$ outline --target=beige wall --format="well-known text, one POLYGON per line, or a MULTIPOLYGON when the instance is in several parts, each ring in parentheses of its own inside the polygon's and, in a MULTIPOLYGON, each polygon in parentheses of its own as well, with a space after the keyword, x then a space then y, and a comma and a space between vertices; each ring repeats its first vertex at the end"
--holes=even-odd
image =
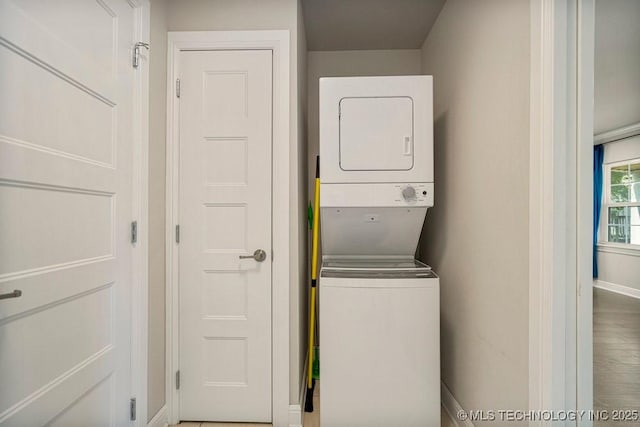
POLYGON ((151 5, 149 103, 149 293, 148 316, 149 333, 148 338, 148 421, 165 405, 165 241, 165 171, 166 117, 166 72, 167 20, 167 0, 152 0, 151 5))
POLYGON ((594 128, 595 134, 640 122, 640 0, 597 0, 595 15, 595 89, 594 128))
POLYGON ((441 329, 442 379, 460 404, 467 409, 507 408, 528 409, 528 302, 529 72, 530 0, 485 0, 481 2, 462 0, 448 0, 422 48, 422 72, 434 76, 434 94, 435 205, 428 213, 419 251, 420 257, 441 275, 441 329))
POLYGON ((169 0, 169 31, 216 30, 289 30, 294 34, 297 32, 295 0, 169 0))
POLYGON ((291 193, 290 258, 290 313, 291 317, 290 368, 290 403, 298 403, 302 366, 305 355, 301 353, 305 347, 303 340, 305 327, 300 323, 306 314, 305 276, 307 236, 303 226, 306 219, 306 210, 301 209, 306 200, 305 187, 299 184, 307 174, 303 163, 298 162, 298 158, 305 155, 303 108, 305 103, 304 85, 306 46, 303 27, 301 20, 300 4, 298 0, 170 0, 168 11, 168 31, 223 30, 289 30, 291 55, 290 73, 291 77, 290 86, 291 95, 290 102, 290 154, 291 162, 290 189, 291 193))
POLYGON ((318 102, 319 78, 335 76, 373 76, 396 75, 414 75, 421 74, 420 62, 421 58, 421 53, 419 49, 409 49, 405 50, 368 50, 346 51, 308 51, 308 79, 307 83, 308 99, 308 128, 309 132, 308 159, 309 176, 308 183, 309 196, 313 197, 313 191, 316 157, 318 153, 319 133, 318 123, 319 117, 318 102))

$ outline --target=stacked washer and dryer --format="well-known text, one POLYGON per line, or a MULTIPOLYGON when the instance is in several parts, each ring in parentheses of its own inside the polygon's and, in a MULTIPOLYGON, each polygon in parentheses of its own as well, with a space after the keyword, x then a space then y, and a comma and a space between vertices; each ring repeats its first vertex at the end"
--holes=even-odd
POLYGON ((440 372, 439 279, 430 267, 413 259, 427 210, 434 202, 432 76, 396 76, 391 77, 344 77, 320 79, 320 193, 322 260, 319 284, 319 330, 322 355, 322 378, 320 391, 321 425, 325 427, 440 427, 440 372))

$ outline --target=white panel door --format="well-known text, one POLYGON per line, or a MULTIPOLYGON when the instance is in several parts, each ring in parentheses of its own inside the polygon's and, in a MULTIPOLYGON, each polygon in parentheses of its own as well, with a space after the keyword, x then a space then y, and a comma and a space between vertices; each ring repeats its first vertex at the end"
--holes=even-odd
POLYGON ((20 289, 22 297, 0 300, 0 426, 129 426, 130 374, 130 336, 131 246, 128 232, 131 216, 133 77, 130 56, 133 42, 134 10, 126 0, 67 0, 60 2, 40 0, 1 0, 0 5, 0 295, 20 289))
POLYGON ((180 328, 180 418, 184 420, 269 422, 271 418, 271 154, 272 116, 272 52, 267 50, 181 52, 180 57, 181 96, 179 100, 180 118, 179 262, 180 328), (265 259, 242 258, 260 249, 264 251, 265 259))

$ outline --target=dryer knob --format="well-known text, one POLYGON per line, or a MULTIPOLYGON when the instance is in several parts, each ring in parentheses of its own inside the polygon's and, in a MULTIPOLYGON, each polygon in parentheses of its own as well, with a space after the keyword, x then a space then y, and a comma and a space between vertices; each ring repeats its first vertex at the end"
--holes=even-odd
POLYGON ((416 199, 416 192, 415 188, 411 186, 406 186, 402 191, 402 195, 405 201, 412 201, 416 199))

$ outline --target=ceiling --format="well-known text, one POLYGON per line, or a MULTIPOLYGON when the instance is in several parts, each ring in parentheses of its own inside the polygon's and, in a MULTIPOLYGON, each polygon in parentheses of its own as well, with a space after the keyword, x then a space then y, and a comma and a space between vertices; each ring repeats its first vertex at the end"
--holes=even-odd
POLYGON ((333 50, 413 49, 420 48, 446 0, 302 0, 308 50, 320 51, 333 50))

